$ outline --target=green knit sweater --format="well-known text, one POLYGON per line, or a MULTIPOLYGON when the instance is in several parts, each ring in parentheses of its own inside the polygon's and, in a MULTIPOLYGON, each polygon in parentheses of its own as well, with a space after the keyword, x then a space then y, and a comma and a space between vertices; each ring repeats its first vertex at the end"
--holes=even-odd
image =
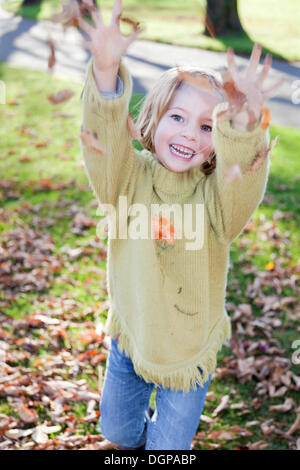
POLYGON ((120 333, 118 343, 120 352, 124 351, 131 358, 136 372, 147 382, 187 392, 198 384, 202 385, 215 370, 217 353, 225 340, 231 338, 231 323, 225 308, 226 285, 229 262, 230 244, 241 232, 262 200, 266 187, 270 163, 269 154, 259 169, 229 183, 224 177, 227 168, 237 163, 243 172, 250 166, 259 150, 266 149, 269 143, 269 133, 258 126, 253 131, 241 132, 232 128, 229 121, 216 123, 216 114, 221 104, 215 108, 213 116, 213 143, 216 154, 216 168, 209 176, 205 175, 200 167, 181 173, 172 172, 160 164, 153 154, 146 150, 136 151, 127 128, 128 107, 132 89, 132 79, 122 61, 119 72, 124 85, 123 96, 108 99, 101 96, 96 84, 92 70, 93 57, 89 62, 82 95, 82 129, 96 133, 99 141, 105 148, 105 152, 101 157, 81 142, 81 150, 90 186, 100 204, 110 204, 115 208, 117 216, 117 229, 124 232, 135 219, 136 214, 120 215, 121 207, 125 200, 128 208, 133 204, 140 204, 149 214, 149 231, 152 223, 152 204, 175 206, 184 212, 185 203, 192 209, 192 227, 186 227, 181 238, 174 240, 175 244, 165 243, 151 236, 140 238, 112 236, 108 238, 107 281, 110 306, 105 327, 105 333, 113 337, 120 333), (201 249, 187 249, 187 243, 191 243, 188 230, 196 229, 204 235, 201 249), (196 220, 196 204, 204 209, 200 224, 196 220))

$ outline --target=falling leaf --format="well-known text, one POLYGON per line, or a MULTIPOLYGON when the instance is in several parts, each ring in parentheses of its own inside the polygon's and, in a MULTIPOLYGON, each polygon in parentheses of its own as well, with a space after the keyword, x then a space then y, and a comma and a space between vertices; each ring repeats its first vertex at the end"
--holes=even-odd
POLYGON ((64 89, 54 94, 48 95, 47 97, 49 101, 53 104, 56 104, 61 103, 67 101, 73 96, 74 96, 74 92, 68 89, 64 89))
POLYGON ((48 61, 48 70, 50 71, 52 70, 54 66, 56 61, 55 54, 55 49, 53 40, 50 37, 47 41, 48 46, 49 44, 50 51, 50 55, 48 61))
POLYGON ((270 123, 271 115, 270 117, 270 112, 268 108, 264 108, 261 110, 261 114, 265 117, 264 118, 261 123, 261 127, 264 131, 265 130, 269 127, 270 123))
POLYGON ((278 143, 279 139, 279 136, 276 136, 271 143, 267 149, 259 151, 255 157, 251 165, 245 172, 245 174, 249 173, 253 173, 253 172, 258 170, 263 164, 267 156, 274 146, 278 143))
POLYGON ((140 22, 134 20, 127 17, 122 17, 121 16, 120 21, 124 22, 133 26, 134 30, 134 31, 138 31, 140 28, 141 30, 140 26, 140 22))
POLYGON ((81 132, 79 136, 85 145, 92 151, 98 155, 101 156, 105 153, 105 149, 92 134, 89 130, 85 130, 81 132))

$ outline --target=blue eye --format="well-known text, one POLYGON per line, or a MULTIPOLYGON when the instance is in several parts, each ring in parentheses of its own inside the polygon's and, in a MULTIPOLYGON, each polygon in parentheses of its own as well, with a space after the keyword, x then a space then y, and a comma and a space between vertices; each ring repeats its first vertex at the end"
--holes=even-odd
POLYGON ((202 124, 201 129, 205 130, 207 132, 212 132, 212 127, 207 125, 203 125, 202 124), (204 128, 205 128, 207 129, 202 129, 204 128))
MULTIPOLYGON (((170 116, 172 117, 170 118, 177 118, 182 119, 181 116, 175 114, 170 116)), ((177 120, 175 121, 180 122, 176 119, 173 120, 177 120)))

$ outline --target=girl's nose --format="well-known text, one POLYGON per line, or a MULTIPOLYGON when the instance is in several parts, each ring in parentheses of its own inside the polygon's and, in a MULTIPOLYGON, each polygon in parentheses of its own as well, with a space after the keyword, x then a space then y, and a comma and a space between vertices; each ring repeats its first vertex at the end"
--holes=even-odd
POLYGON ((183 129, 182 135, 189 140, 196 141, 197 139, 197 134, 196 130, 190 127, 183 129))

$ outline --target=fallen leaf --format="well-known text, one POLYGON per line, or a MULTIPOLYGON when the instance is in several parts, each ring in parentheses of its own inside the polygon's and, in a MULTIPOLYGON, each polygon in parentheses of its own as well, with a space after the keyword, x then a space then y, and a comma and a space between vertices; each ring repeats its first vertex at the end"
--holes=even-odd
POLYGON ((58 92, 47 96, 48 100, 53 104, 56 104, 61 103, 67 101, 73 96, 74 96, 74 92, 68 89, 64 89, 58 92))
POLYGON ((222 411, 228 407, 229 401, 229 395, 224 395, 222 398, 220 403, 217 408, 213 411, 212 416, 216 416, 222 411))
POLYGON ((291 410, 295 404, 294 400, 291 398, 286 398, 283 404, 275 405, 270 406, 269 409, 271 411, 279 411, 286 412, 291 410))
POLYGON ((296 411, 297 414, 295 422, 292 425, 286 433, 287 436, 291 436, 296 430, 300 429, 300 407, 298 407, 296 411))
POLYGON ((39 419, 38 415, 36 411, 37 410, 30 410, 24 403, 20 403, 17 407, 17 411, 21 420, 26 423, 34 423, 38 421, 39 419))

